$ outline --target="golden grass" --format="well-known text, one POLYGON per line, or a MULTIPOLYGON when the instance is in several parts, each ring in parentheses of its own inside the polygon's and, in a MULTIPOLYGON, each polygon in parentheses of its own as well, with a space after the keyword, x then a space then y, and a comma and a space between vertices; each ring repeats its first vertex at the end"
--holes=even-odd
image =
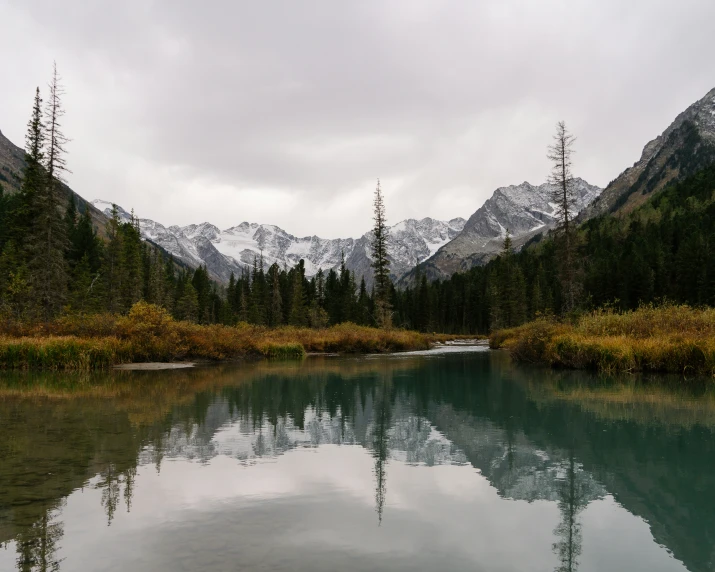
POLYGON ((574 324, 565 324, 550 320, 538 320, 514 329, 495 331, 490 338, 490 346, 494 348, 507 348, 515 360, 578 369, 592 369, 608 372, 665 372, 696 375, 715 375, 715 309, 697 309, 686 306, 665 305, 660 307, 645 306, 633 311, 619 314, 609 311, 599 311, 583 316, 574 324))
POLYGON ((15 324, 0 335, 0 368, 11 369, 70 370, 102 369, 121 363, 151 361, 222 360, 249 357, 286 358, 301 358, 308 352, 375 353, 427 349, 432 343, 457 337, 394 329, 384 330, 347 323, 324 329, 285 327, 273 329, 241 323, 236 326, 204 325, 175 321, 164 309, 140 301, 125 318, 107 315, 65 318, 49 324, 30 326, 15 324))

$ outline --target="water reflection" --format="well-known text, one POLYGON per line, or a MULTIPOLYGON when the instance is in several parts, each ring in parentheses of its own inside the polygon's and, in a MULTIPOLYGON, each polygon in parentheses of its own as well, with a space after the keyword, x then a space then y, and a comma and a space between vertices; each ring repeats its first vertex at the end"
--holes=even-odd
MULTIPOLYGON (((715 561, 715 441, 715 397, 707 383, 689 392, 664 380, 604 380, 580 374, 525 369, 512 366, 499 354, 400 359, 312 359, 300 364, 258 364, 160 372, 126 372, 88 376, 5 374, 0 389, 0 540, 15 556, 17 570, 60 570, 63 566, 63 543, 68 534, 65 505, 73 490, 98 489, 106 525, 111 528, 119 513, 130 513, 141 467, 152 467, 160 476, 165 462, 188 460, 209 467, 215 459, 231 459, 248 472, 293 452, 329 450, 326 446, 357 447, 371 454, 376 526, 402 518, 390 498, 402 499, 402 490, 389 485, 399 467, 415 467, 412 478, 425 480, 429 474, 416 469, 445 466, 477 471, 506 502, 545 503, 559 509, 551 548, 557 571, 574 571, 585 562, 588 537, 583 521, 589 507, 609 499, 648 523, 653 544, 665 546, 675 559, 658 560, 659 569, 676 569, 677 560, 693 571, 711 570, 715 561)), ((430 495, 430 483, 419 481, 423 495, 430 495)), ((462 569, 454 553, 453 569, 462 569)))

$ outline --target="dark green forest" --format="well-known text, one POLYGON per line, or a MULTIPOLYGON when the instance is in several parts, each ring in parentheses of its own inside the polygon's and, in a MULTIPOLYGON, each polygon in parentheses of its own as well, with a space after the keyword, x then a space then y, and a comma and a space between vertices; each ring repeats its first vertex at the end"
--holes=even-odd
MULTIPOLYGON (((715 304, 715 258, 712 253, 715 246, 715 164, 684 180, 671 185, 628 214, 609 214, 587 221, 577 229, 577 275, 580 286, 579 306, 583 311, 607 305, 620 310, 636 309, 640 304, 667 301, 697 306, 715 304)), ((513 252, 507 238, 502 254, 483 266, 453 275, 450 279, 430 283, 418 270, 416 286, 393 293, 397 323, 422 330, 452 333, 485 333, 494 328, 516 326, 539 315, 562 313, 562 289, 558 274, 558 241, 552 237, 538 236, 517 253, 513 252)))
MULTIPOLYGON (((686 123, 684 142, 665 169, 698 173, 651 195, 649 200, 631 212, 615 211, 577 226, 566 217, 555 233, 535 238, 517 253, 507 232, 502 252, 487 264, 433 283, 417 267, 411 287, 397 289, 389 280, 385 210, 377 183, 374 256, 377 287, 370 288, 344 265, 307 279, 303 260, 294 268, 264 265, 258 257, 240 276, 231 276, 228 286, 212 281, 205 266, 193 270, 178 263, 159 247, 142 239, 137 218, 122 221, 115 210, 103 230, 94 226, 87 204, 64 191, 65 142, 61 129, 61 86, 55 69, 47 102, 43 104, 38 88, 27 129, 24 168, 18 193, 5 193, 0 182, 0 321, 46 322, 66 314, 125 313, 140 299, 167 308, 175 318, 206 324, 247 322, 272 327, 283 325, 323 327, 344 322, 449 333, 485 334, 494 329, 518 325, 541 315, 563 315, 605 306, 627 311, 645 303, 666 301, 696 305, 715 305, 715 260, 710 251, 715 244, 715 165, 711 164, 713 154, 700 152, 702 141, 686 123)), ((567 170, 562 171, 563 212, 568 214, 567 170)), ((650 195, 655 183, 642 186, 640 180, 631 188, 650 195)), ((570 146, 573 138, 560 123, 562 145, 570 146)), ((665 171, 641 176, 657 181, 665 171)))

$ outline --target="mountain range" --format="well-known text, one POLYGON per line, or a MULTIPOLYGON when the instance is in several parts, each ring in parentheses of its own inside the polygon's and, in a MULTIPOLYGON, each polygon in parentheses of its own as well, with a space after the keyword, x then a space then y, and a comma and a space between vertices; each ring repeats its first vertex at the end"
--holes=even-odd
MULTIPOLYGON (((304 259, 306 276, 314 276, 321 268, 325 271, 340 266, 344 257, 346 267, 360 276, 364 276, 369 285, 372 281, 372 274, 370 252, 371 232, 357 238, 327 239, 316 236, 297 237, 274 225, 243 222, 236 226, 223 230, 208 222, 183 226, 165 226, 150 219, 138 218, 142 236, 171 254, 178 260, 194 267, 204 263, 209 272, 220 281, 227 282, 232 272, 236 275, 251 268, 255 260, 263 260, 264 270, 274 263, 291 268, 304 259)), ((466 221, 460 217, 447 221, 426 218, 419 220, 407 219, 391 227, 388 248, 393 278, 398 279, 460 233, 466 221)), ((113 206, 110 202, 98 199, 91 204, 107 216, 111 216, 113 206)), ((121 220, 130 220, 131 215, 118 205, 117 211, 121 220)))
MULTIPOLYGON (((499 251, 507 230, 511 233, 517 249, 532 238, 553 228, 555 207, 550 198, 549 184, 534 185, 525 183, 499 188, 467 221, 459 217, 445 222, 430 218, 405 220, 391 227, 389 250, 393 280, 409 283, 417 264, 430 279, 443 278, 486 262, 499 251)), ((265 268, 273 263, 291 266, 304 259, 308 275, 340 266, 343 257, 348 268, 371 283, 370 250, 370 232, 358 238, 326 239, 317 236, 297 237, 274 225, 244 222, 223 231, 208 222, 185 226, 165 226, 152 220, 142 218, 139 223, 144 237, 173 255, 179 261, 193 267, 204 264, 215 279, 225 283, 232 272, 239 274, 262 256, 265 268)), ((628 212, 671 183, 693 174, 715 161, 715 88, 679 115, 663 133, 645 145, 639 160, 624 171, 603 190, 580 179, 575 180, 577 199, 574 211, 580 221, 609 213, 628 212)), ((0 134, 0 184, 10 193, 18 190, 23 164, 23 151, 0 134)), ((74 197, 82 208, 90 208, 93 220, 101 235, 112 208, 108 201, 96 200, 90 205, 66 186, 66 198, 74 197)), ((131 216, 120 207, 120 216, 128 220, 131 216)))

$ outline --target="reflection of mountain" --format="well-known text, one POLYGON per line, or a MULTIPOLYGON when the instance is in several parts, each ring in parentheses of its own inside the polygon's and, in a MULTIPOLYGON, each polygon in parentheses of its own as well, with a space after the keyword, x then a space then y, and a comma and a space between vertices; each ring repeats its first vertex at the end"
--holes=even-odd
POLYGON ((27 554, 38 541, 38 530, 60 511, 63 497, 88 482, 101 488, 108 520, 130 500, 136 464, 160 464, 165 457, 182 457, 206 463, 218 455, 232 457, 250 466, 293 449, 333 444, 365 447, 373 457, 376 505, 380 518, 390 499, 390 463, 399 462, 424 465, 469 464, 480 471, 504 499, 555 502, 562 513, 554 549, 564 570, 576 570, 580 543, 579 513, 594 500, 610 493, 624 508, 648 521, 655 541, 666 546, 692 570, 710 570, 715 542, 715 444, 712 427, 699 424, 673 426, 641 414, 649 399, 643 398, 638 418, 594 413, 593 398, 583 410, 577 400, 559 399, 544 391, 534 392, 530 386, 564 388, 571 383, 567 376, 519 369, 503 363, 498 353, 437 359, 363 360, 323 362, 309 360, 302 366, 269 364, 168 373, 153 378, 156 384, 135 383, 139 376, 116 377, 107 396, 48 401, 0 400, 0 458, 8 460, 0 465, 0 543, 17 538, 27 554), (161 400, 153 386, 186 388, 150 417, 144 404, 161 400), (23 467, 39 467, 34 481, 23 467))

